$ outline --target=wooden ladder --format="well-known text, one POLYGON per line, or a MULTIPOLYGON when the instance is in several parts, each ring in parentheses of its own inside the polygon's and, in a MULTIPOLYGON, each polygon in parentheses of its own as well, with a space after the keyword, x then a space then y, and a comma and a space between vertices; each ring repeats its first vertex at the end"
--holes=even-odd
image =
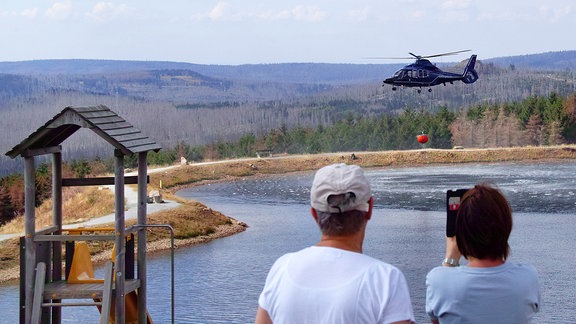
MULTIPOLYGON (((105 277, 102 289, 99 293, 98 298, 94 298, 95 302, 72 302, 68 303, 56 302, 44 302, 45 299, 50 299, 50 296, 44 296, 45 292, 45 284, 46 264, 42 262, 37 263, 32 309, 32 324, 37 324, 41 323, 42 307, 46 307, 77 306, 101 306, 100 324, 105 324, 109 323, 111 305, 113 292, 113 263, 109 260, 105 266, 105 277), (101 301, 95 301, 99 299, 101 301)), ((67 297, 71 299, 81 299, 88 296, 77 297, 67 297)))

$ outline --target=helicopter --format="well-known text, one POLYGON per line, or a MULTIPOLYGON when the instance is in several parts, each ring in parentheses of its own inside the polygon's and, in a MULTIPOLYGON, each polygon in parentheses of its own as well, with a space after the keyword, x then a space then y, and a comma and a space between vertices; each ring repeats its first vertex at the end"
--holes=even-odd
MULTIPOLYGON (((429 87, 428 92, 432 91, 431 87, 436 85, 450 83, 451 85, 455 81, 461 81, 467 84, 474 83, 478 78, 478 74, 474 69, 477 55, 472 54, 462 74, 447 72, 443 71, 430 62, 427 58, 452 55, 470 50, 465 50, 460 51, 424 56, 416 55, 410 52, 409 53, 412 57, 416 59, 415 63, 406 66, 399 70, 391 77, 384 80, 382 87, 387 84, 391 85, 394 92, 399 86, 408 87, 418 87, 418 93, 421 93, 421 87, 429 87)), ((399 59, 407 59, 405 58, 396 58, 399 59)))

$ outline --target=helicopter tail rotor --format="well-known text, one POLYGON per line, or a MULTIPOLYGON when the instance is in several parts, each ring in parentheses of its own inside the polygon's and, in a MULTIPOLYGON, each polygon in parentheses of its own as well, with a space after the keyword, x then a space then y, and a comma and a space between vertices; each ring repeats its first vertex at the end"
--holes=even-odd
POLYGON ((474 68, 475 66, 476 59, 477 55, 472 55, 469 60, 466 66, 462 75, 462 82, 469 84, 473 83, 478 79, 478 75, 474 68))

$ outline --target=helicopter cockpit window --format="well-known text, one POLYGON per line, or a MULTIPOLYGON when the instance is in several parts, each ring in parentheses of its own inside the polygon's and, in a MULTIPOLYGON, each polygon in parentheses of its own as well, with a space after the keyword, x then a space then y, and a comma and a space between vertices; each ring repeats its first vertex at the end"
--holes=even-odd
POLYGON ((399 78, 401 78, 403 76, 404 72, 403 70, 401 70, 397 71, 394 75, 394 77, 399 78))

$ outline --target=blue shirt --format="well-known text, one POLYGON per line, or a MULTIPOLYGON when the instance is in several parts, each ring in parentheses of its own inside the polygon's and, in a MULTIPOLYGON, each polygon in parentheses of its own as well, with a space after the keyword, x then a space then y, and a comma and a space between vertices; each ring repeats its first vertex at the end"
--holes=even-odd
POLYGON ((431 270, 426 277, 426 312, 432 320, 437 319, 442 323, 528 323, 535 312, 539 311, 540 297, 539 283, 536 269, 532 265, 516 264, 507 262, 499 266, 482 268, 464 266, 458 267, 438 267, 431 270))

